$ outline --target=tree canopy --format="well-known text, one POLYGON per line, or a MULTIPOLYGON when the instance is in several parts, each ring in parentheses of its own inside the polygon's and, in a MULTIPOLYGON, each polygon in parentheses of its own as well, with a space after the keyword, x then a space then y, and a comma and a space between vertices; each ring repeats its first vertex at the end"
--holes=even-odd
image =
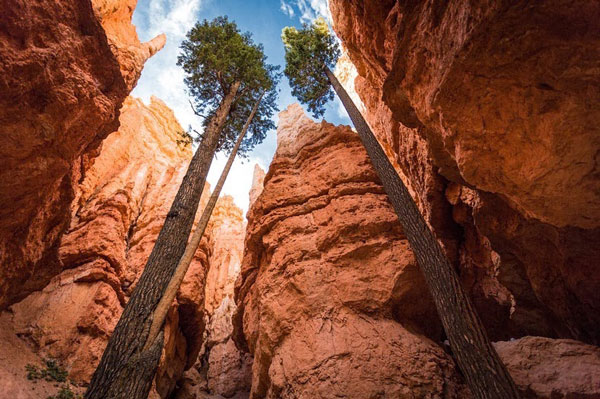
POLYGON ((182 67, 186 74, 184 81, 192 98, 191 102, 195 113, 205 118, 203 124, 206 127, 222 100, 236 81, 241 84, 219 138, 218 151, 230 152, 239 133, 246 119, 259 96, 265 92, 258 111, 249 128, 249 132, 239 150, 240 155, 244 155, 264 140, 267 132, 275 127, 272 121, 273 114, 278 110, 276 105, 277 91, 276 87, 280 78, 279 67, 267 63, 262 45, 254 43, 250 33, 241 33, 236 24, 225 16, 199 22, 188 32, 182 45, 177 64, 182 67))
POLYGON ((284 44, 286 65, 284 73, 289 80, 293 95, 303 103, 307 104, 309 109, 315 117, 321 117, 325 111, 325 104, 334 98, 335 94, 331 88, 331 84, 325 73, 325 68, 333 69, 340 55, 340 49, 334 37, 330 33, 327 24, 323 18, 317 18, 312 25, 303 24, 303 28, 299 30, 294 27, 285 27, 282 32, 282 39, 284 44))

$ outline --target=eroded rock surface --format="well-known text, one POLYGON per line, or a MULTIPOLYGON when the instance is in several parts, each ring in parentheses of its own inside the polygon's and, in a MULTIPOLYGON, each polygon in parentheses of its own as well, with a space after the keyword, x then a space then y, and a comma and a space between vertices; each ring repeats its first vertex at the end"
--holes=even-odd
POLYGON ((234 321, 238 346, 247 348, 254 357, 251 398, 299 398, 436 397, 457 398, 466 393, 451 359, 438 345, 416 333, 422 331, 439 336, 440 327, 434 315, 433 305, 402 230, 357 136, 349 127, 313 123, 296 103, 280 114, 277 151, 264 181, 264 189, 249 211, 245 249, 241 276, 236 287, 237 312, 234 321))
MULTIPOLYGON (((28 341, 41 355, 57 359, 67 366, 73 379, 79 382, 89 381, 126 301, 145 265, 192 155, 191 142, 176 120, 172 111, 154 97, 148 107, 138 99, 127 98, 121 113, 121 127, 104 141, 101 151, 77 188, 71 211, 71 224, 62 239, 59 251, 61 264, 64 270, 41 291, 35 292, 11 307, 13 325, 19 336, 28 341)), ((163 397, 173 390, 184 369, 192 365, 201 347, 204 324, 204 281, 210 250, 206 237, 202 242, 167 320, 165 332, 165 346, 156 379, 157 392, 163 397)))
POLYGON ((162 34, 145 43, 141 43, 138 38, 135 26, 131 23, 133 13, 137 4, 138 0, 92 0, 93 7, 100 22, 106 33, 111 49, 117 58, 123 78, 131 91, 138 80, 145 61, 157 52, 163 48, 166 42, 166 36, 162 34))
POLYGON ((544 338, 540 337, 526 337, 513 341, 494 343, 495 347, 520 390, 523 398, 549 398, 553 399, 582 398, 591 398, 600 397, 600 348, 573 340, 544 338))
POLYGON ((600 183, 597 156, 600 145, 598 101, 600 94, 600 79, 597 72, 600 47, 600 5, 590 2, 569 3, 558 1, 530 4, 503 1, 493 3, 460 1, 408 3, 385 0, 334 0, 330 2, 335 28, 358 72, 354 85, 365 107, 363 113, 452 260, 459 266, 464 285, 468 289, 492 338, 499 339, 529 335, 570 338, 598 344, 600 340, 600 229, 600 183))
POLYGON ((55 1, 51 0, 6 0, 0 6, 0 204, 0 309, 21 299, 31 292, 43 288, 61 269, 57 251, 62 233, 69 225, 70 208, 75 189, 98 150, 103 139, 118 128, 119 108, 138 78, 145 60, 164 45, 164 36, 145 44, 140 44, 130 19, 136 1, 97 1, 93 4, 88 0, 55 1))
POLYGON ((236 206, 229 195, 220 198, 213 212, 209 226, 211 239, 211 250, 205 288, 205 306, 207 322, 204 346, 196 363, 184 376, 180 384, 181 388, 176 393, 176 398, 247 398, 250 390, 251 378, 252 357, 235 346, 232 337, 233 330, 232 319, 236 306, 233 298, 235 282, 240 272, 244 245, 245 223, 241 209, 236 206))

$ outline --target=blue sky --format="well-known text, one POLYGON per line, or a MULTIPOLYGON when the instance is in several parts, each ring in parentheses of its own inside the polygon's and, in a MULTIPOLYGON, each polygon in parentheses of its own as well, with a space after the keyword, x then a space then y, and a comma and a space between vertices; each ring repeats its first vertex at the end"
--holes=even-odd
MULTIPOLYGON (((308 22, 319 16, 330 18, 326 0, 139 0, 133 18, 140 40, 146 41, 161 33, 167 34, 167 43, 164 49, 148 60, 137 86, 131 95, 142 98, 148 104, 151 94, 162 99, 175 113, 184 130, 190 125, 199 128, 201 121, 191 111, 183 82, 183 72, 176 65, 176 59, 179 52, 179 46, 186 33, 197 20, 210 19, 220 15, 226 15, 237 23, 241 30, 251 32, 255 42, 263 44, 270 63, 284 66, 284 52, 280 37, 282 28, 291 25, 300 26, 302 22, 308 22)), ((274 130, 268 134, 264 142, 255 148, 247 162, 236 160, 223 191, 224 194, 232 195, 237 205, 246 210, 248 205, 248 196, 255 162, 266 170, 271 161, 276 147, 276 134, 274 130)), ((324 119, 334 124, 351 124, 336 98, 336 102, 329 103, 324 119)), ((293 98, 285 76, 280 84, 279 109, 284 110, 288 105, 297 101, 293 98)), ((215 184, 226 160, 224 154, 219 154, 212 164, 208 179, 211 185, 215 184)))

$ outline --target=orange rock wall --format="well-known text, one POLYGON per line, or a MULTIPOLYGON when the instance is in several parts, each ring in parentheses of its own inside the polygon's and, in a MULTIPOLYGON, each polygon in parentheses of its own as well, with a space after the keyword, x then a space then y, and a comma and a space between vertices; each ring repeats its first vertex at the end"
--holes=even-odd
MULTIPOLYGON (((16 333, 31 344, 39 354, 60 360, 70 371, 70 377, 79 382, 89 381, 126 301, 145 265, 192 155, 191 146, 172 111, 154 97, 148 107, 138 99, 127 98, 121 111, 120 129, 105 140, 100 153, 75 191, 75 199, 71 208, 71 222, 62 239, 58 253, 63 270, 41 291, 35 292, 10 308, 16 333)), ((211 251, 209 240, 204 238, 177 297, 177 305, 172 308, 167 321, 165 346, 156 379, 156 388, 161 397, 167 397, 186 368, 193 364, 200 349, 204 330, 204 280, 211 251)), ((201 204, 206 202, 206 192, 201 204)))
POLYGON ((330 0, 335 29, 359 73, 353 84, 363 103, 366 118, 412 192, 424 215, 460 270, 462 281, 470 292, 491 336, 495 339, 532 335, 573 338, 596 344, 600 342, 600 210, 597 152, 600 145, 600 115, 595 106, 600 98, 600 82, 597 72, 600 44, 600 8, 597 3, 552 1, 537 3, 463 1, 407 3, 388 0, 330 0))
POLYGON ((237 313, 234 318, 236 342, 254 356, 251 398, 389 397, 402 398, 425 397, 463 398, 464 389, 451 359, 439 346, 417 334, 422 331, 439 336, 440 332, 433 305, 402 230, 357 136, 349 127, 311 122, 296 103, 280 114, 278 130, 278 148, 264 181, 264 188, 250 209, 241 277, 236 286, 237 313))
POLYGON ((118 128, 119 108, 139 77, 144 61, 164 45, 164 35, 146 44, 140 44, 130 19, 136 1, 129 1, 127 5, 112 1, 112 8, 87 0, 56 1, 48 0, 6 0, 0 7, 0 179, 0 309, 21 299, 31 292, 43 288, 61 269, 57 252, 61 235, 69 223, 70 206, 75 188, 96 155, 103 139, 118 128), (118 18, 110 15, 109 9, 123 10, 118 18))
POLYGON ((552 339, 540 337, 525 337, 517 340, 495 343, 495 348, 508 369, 521 392, 521 398, 525 399, 548 398, 592 398, 600 396, 600 348, 577 341, 565 339, 552 339))

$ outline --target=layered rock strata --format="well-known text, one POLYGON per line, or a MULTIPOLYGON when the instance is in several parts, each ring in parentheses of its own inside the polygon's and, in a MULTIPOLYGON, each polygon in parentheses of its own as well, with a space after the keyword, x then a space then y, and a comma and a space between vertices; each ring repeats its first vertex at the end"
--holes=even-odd
POLYGON ((458 398, 466 394, 452 360, 438 345, 417 333, 424 331, 433 336, 440 336, 440 327, 435 317, 435 310, 406 239, 357 135, 349 127, 311 122, 297 103, 280 114, 278 130, 278 148, 264 181, 264 188, 248 212, 248 222, 241 276, 236 286, 236 301, 238 308, 234 321, 238 346, 246 348, 254 357, 251 398, 298 398, 435 397, 458 398))
MULTIPOLYGON (((120 129, 105 140, 101 151, 77 188, 71 210, 71 222, 62 239, 58 252, 63 271, 42 290, 33 293, 10 308, 12 325, 19 336, 30 344, 41 356, 55 358, 68 368, 72 379, 84 383, 89 380, 151 251, 192 155, 191 140, 177 122, 172 111, 154 97, 148 107, 138 99, 127 98, 121 112, 120 129)), ((208 238, 204 238, 177 297, 177 302, 170 311, 165 329, 165 344, 156 379, 156 390, 161 397, 167 397, 185 370, 194 363, 201 347, 204 328, 204 281, 211 249, 208 238)), ((200 206, 206 202, 206 192, 200 206)))
POLYGON ((145 60, 164 45, 164 35, 146 44, 140 44, 130 19, 136 1, 104 1, 74 0, 66 1, 36 0, 6 0, 0 6, 0 169, 0 309, 21 299, 31 292, 42 288, 62 269, 57 253, 62 232, 69 226, 70 208, 76 186, 82 180, 103 139, 118 128, 119 108, 138 78, 145 60))
POLYGON ((406 3, 389 0, 331 0, 330 5, 336 30, 358 74, 353 84, 364 105, 365 116, 450 257, 454 260, 492 339, 505 339, 527 335, 570 338, 600 344, 600 206, 600 184, 597 155, 600 144, 600 113, 594 105, 600 100, 600 79, 597 73, 600 43, 600 6, 596 3, 554 1, 532 4, 503 1, 492 4, 470 1, 406 3))

